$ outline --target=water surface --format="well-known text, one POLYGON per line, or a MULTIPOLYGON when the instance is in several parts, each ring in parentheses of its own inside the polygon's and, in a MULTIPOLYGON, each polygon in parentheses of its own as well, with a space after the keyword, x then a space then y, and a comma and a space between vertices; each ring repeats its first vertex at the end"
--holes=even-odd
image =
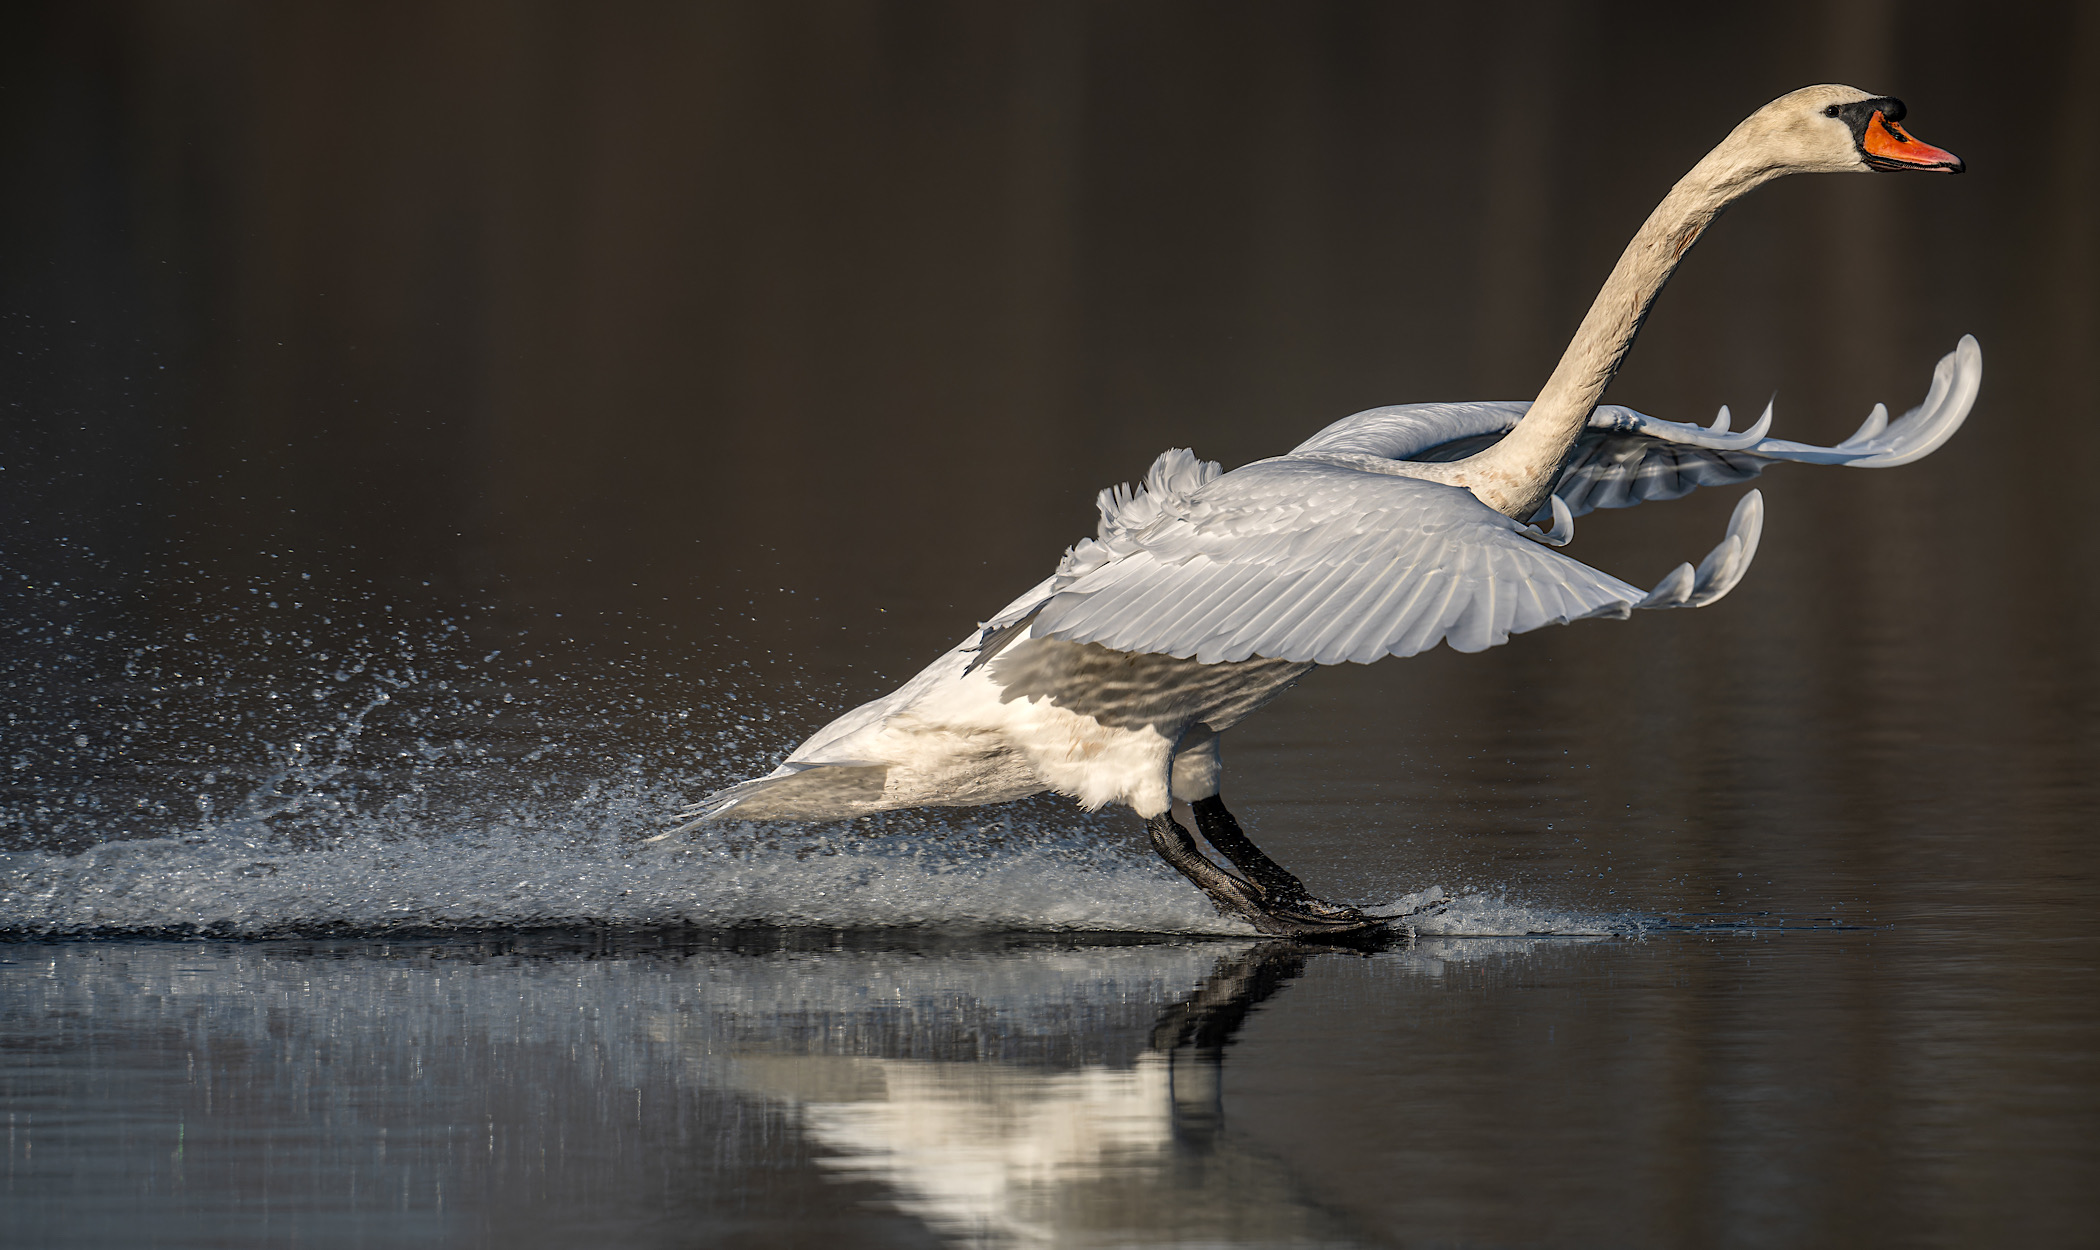
MULTIPOLYGON (((2100 327, 2100 148, 2100 22, 2091 6, 1858 3, 1703 11, 1634 2, 1504 7, 836 4, 564 9, 22 5, 5 17, 0 272, 0 1087, 11 1132, 0 1239, 27 1244, 2077 1244, 2096 1217, 2100 763, 2099 539, 2076 474, 2100 454, 2090 363, 2100 327), (1983 342, 1986 383, 1966 429, 1930 459, 1889 472, 1776 468, 1758 564, 1722 604, 1527 634, 1501 649, 1317 672, 1226 742, 1226 794, 1255 837, 1327 895, 1391 908, 1436 903, 1405 939, 1369 953, 1267 948, 1151 858, 1132 819, 1051 800, 804 828, 744 825, 652 842, 678 804, 768 766, 826 719, 908 677, 1091 532, 1093 494, 1177 445, 1236 466, 1383 402, 1533 394, 1626 237, 1670 182, 1749 108, 1803 82, 1838 79, 1903 96, 1918 135, 1969 160, 1964 178, 1799 178, 1758 191, 1709 232, 1661 300, 1609 399, 1677 420, 1775 405, 1777 435, 1834 442, 1881 400, 1900 413, 1962 332, 1983 342)), ((1582 519, 1571 554, 1642 585, 1710 548, 1741 488, 1582 519)))
POLYGON ((0 971, 9 1127, 5 1216, 11 1243, 42 1245, 852 1245, 1927 1244, 2074 1244, 2086 1226, 2093 1010, 2015 1016, 1992 987, 2033 967, 1964 968, 1979 946, 2016 962, 2019 942, 1949 942, 1856 930, 1608 939, 1429 939, 1366 953, 1251 942, 897 939, 788 933, 619 939, 553 935, 419 941, 16 944, 0 971))

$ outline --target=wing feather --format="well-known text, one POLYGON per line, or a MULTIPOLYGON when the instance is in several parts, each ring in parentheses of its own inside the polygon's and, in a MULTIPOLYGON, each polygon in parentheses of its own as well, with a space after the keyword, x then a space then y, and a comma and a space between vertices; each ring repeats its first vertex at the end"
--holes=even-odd
MULTIPOLYGON (((1937 363, 1926 399, 1892 422, 1880 405, 1853 436, 1830 448, 1767 437, 1772 407, 1748 430, 1730 434, 1725 419, 1710 426, 1665 421, 1616 405, 1596 408, 1553 490, 1576 516, 1601 508, 1619 508, 1679 498, 1701 487, 1748 482, 1772 464, 1789 461, 1875 469, 1907 464, 1938 449, 1960 428, 1979 393, 1982 371, 1980 347, 1971 335, 1937 363)), ((1528 403, 1494 401, 1406 405, 1368 410, 1336 422, 1293 450, 1293 455, 1368 455, 1392 460, 1439 462, 1461 459, 1492 445, 1523 417, 1528 403)))
POLYGON ((1195 495, 1184 515, 1165 518, 1129 540, 1135 548, 1078 576, 1045 603, 1031 625, 1032 634, 1215 662, 1256 656, 1326 663, 1412 654, 1446 640, 1458 650, 1480 650, 1525 630, 1591 613, 1621 614, 1643 598, 1642 591, 1525 538, 1518 526, 1458 488, 1323 463, 1282 459, 1253 465, 1217 479, 1195 495))
POLYGON ((1162 622, 1162 632, 1176 633, 1203 628, 1204 622, 1214 617, 1231 618, 1235 604, 1247 594, 1250 587, 1259 580, 1262 570, 1257 564, 1229 570, 1225 576, 1217 580, 1214 589, 1190 595, 1183 610, 1162 622))
POLYGON ((1396 574, 1385 577, 1380 584, 1374 586, 1374 596, 1363 604, 1357 618, 1342 629, 1322 652, 1319 662, 1330 664, 1342 662, 1355 655, 1376 655, 1381 633, 1392 628, 1391 623, 1401 619, 1406 605, 1420 596, 1423 588, 1419 580, 1396 574))
POLYGON ((1319 633, 1329 624, 1338 606, 1344 599, 1358 597, 1349 593, 1352 584, 1360 581, 1361 567, 1348 563, 1339 563, 1330 567, 1318 570, 1284 608, 1264 633, 1277 640, 1273 645, 1285 651, 1310 654, 1316 650, 1319 633))
MULTIPOLYGON (((1075 547, 1055 577, 984 625, 977 663, 1019 632, 1215 662, 1255 656, 1324 664, 1414 654, 1443 642, 1470 652, 1547 624, 1589 617, 1622 617, 1638 607, 1696 606, 1716 600, 1738 582, 1755 554, 1762 513, 1755 491, 1737 508, 1728 539, 1699 566, 1674 570, 1649 594, 1540 545, 1464 491, 1384 470, 1375 461, 1452 459, 1490 445, 1523 417, 1522 403, 1415 404, 1357 414, 1321 431, 1289 455, 1223 474, 1183 451, 1164 455, 1142 488, 1104 494, 1102 536, 1075 547)), ((1892 422, 1880 407, 1852 437, 1830 448, 1770 438, 1771 408, 1749 429, 1731 433, 1725 415, 1710 426, 1667 422, 1621 407, 1597 408, 1554 489, 1569 516, 1679 497, 1700 487, 1747 481, 1781 460, 1880 468, 1910 462, 1941 446, 1963 423, 1981 387, 1981 348, 1967 335, 1937 366, 1925 401, 1892 422)))

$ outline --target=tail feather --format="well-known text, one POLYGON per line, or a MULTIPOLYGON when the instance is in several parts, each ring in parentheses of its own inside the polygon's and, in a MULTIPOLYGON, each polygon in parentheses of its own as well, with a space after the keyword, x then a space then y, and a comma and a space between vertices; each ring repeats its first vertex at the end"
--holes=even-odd
POLYGON ((675 816, 682 823, 647 840, 655 841, 691 831, 703 825, 727 818, 808 821, 842 820, 883 809, 884 780, 889 769, 884 765, 846 764, 819 764, 811 765, 786 765, 767 776, 749 780, 715 791, 675 816))

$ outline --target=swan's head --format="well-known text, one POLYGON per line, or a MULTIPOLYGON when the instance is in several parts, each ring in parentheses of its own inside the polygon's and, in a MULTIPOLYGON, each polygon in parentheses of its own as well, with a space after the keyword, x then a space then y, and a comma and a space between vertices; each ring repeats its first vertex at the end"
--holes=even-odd
POLYGON ((1742 122, 1714 155, 1726 154, 1736 173, 1758 181, 1787 174, 1811 172, 1964 172, 1964 163, 1954 154, 1915 140, 1901 125, 1906 110, 1901 100, 1875 95, 1850 86, 1831 84, 1806 87, 1776 99, 1742 122))

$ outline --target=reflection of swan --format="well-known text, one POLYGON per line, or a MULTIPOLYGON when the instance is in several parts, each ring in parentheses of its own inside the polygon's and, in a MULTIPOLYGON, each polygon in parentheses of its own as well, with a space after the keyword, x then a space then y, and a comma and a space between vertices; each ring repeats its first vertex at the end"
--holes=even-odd
MULTIPOLYGON (((1088 1191, 1130 1176, 1156 1177, 1173 1152, 1172 1097, 1165 1058, 1150 1054, 1129 1069, 1094 1066, 1067 1073, 1045 1073, 985 1064, 869 1059, 847 1061, 857 1070, 854 1099, 802 1102, 801 1125, 816 1143, 833 1153, 825 1162, 843 1177, 879 1181, 897 1193, 896 1206, 943 1232, 961 1234, 987 1244, 1050 1244, 1068 1240, 1074 1223, 1090 1222, 1085 1207, 1119 1207, 1088 1191)), ((754 1080, 740 1085, 750 1092, 791 1093, 754 1080)), ((813 1062, 772 1060, 767 1067, 813 1062)))
MULTIPOLYGON (((1020 1243, 1049 1229, 1059 1244, 1363 1244, 1318 1193, 1350 1194, 1268 1152, 1274 1120, 1257 1135, 1223 1120, 1217 1091, 1237 1022, 1302 967, 1329 963, 1338 983, 1277 993, 1269 1043, 1298 1036, 1319 1052, 1274 1053, 1261 1083, 1326 1053, 1319 1003, 1361 1007, 1357 968, 1377 970, 1371 992, 1428 1009, 1416 989, 1443 964, 1550 966, 1567 942, 1434 938, 1343 961, 1300 944, 893 938, 869 947, 825 933, 719 933, 625 937, 601 933, 483 934, 425 941, 17 943, 0 963, 0 1069, 8 1078, 6 1170, 13 1188, 0 1203, 0 1245, 335 1242, 352 1227, 370 1244, 614 1242, 921 1244, 920 1229, 852 1209, 884 1180, 887 1197, 1020 1243), (989 1137, 1008 1185, 968 1190, 926 1142, 936 1132, 984 1133, 1010 1119, 1014 1130, 989 1137)), ((1395 1101, 1388 1085, 1364 1092, 1367 1107, 1466 1105, 1465 1087, 1438 1084, 1395 1101)), ((1485 1027, 1521 1049, 1506 1016, 1489 1010, 1485 1027)), ((1645 1067, 1600 1077, 1619 1094, 1645 1067)), ((1341 1067, 1316 1079, 1332 1093, 1352 1077, 1341 1067)))
POLYGON ((825 1162, 842 1179, 876 1180, 892 1190, 896 1206, 967 1244, 990 1246, 1126 1244, 1137 1234, 1171 1231, 1176 1242, 1266 1244, 1336 1241, 1335 1219, 1295 1192, 1286 1169, 1224 1134, 1219 1104, 1221 1053, 1254 1007, 1302 973, 1309 953, 1296 945, 1272 943, 1223 957, 1195 993, 1166 1010, 1152 1029, 1151 1047, 1131 1065, 1089 1064, 1069 1072, 998 1063, 778 1054, 738 1055, 723 1069, 729 1083, 744 1091, 796 1102, 804 1131, 833 1154, 825 1162))
POLYGON ((1759 184, 1790 173, 1911 169, 1961 172, 1961 161, 1904 133, 1901 102, 1843 86, 1817 86, 1790 93, 1752 114, 1672 189, 1628 246, 1533 404, 1437 404, 1373 410, 1333 425, 1288 454, 1225 473, 1180 449, 1161 456, 1141 487, 1103 493, 1099 537, 1069 550, 1060 569, 895 693, 852 712, 805 741, 775 773, 716 793, 685 814, 693 825, 722 817, 833 819, 904 806, 989 804, 1053 788, 1091 806, 1125 802, 1147 819, 1156 850, 1224 909, 1276 934, 1330 931, 1368 924, 1360 912, 1321 903, 1247 839, 1220 801, 1218 736, 1318 665, 1411 655, 1443 642, 1475 652, 1542 625, 1715 602, 1740 580, 1758 547, 1763 502, 1753 490, 1736 509, 1724 539, 1697 569, 1682 564, 1648 592, 1556 553, 1581 511, 1677 497, 1700 485, 1746 480, 1777 459, 1883 467, 1927 455, 1964 419, 1980 381, 1980 352, 1970 338, 1940 364, 1925 403, 1893 424, 1880 407, 1853 439, 1829 449, 1765 438, 1770 414, 1746 432, 1677 424, 1597 405, 1658 293, 1684 254, 1724 207, 1759 184), (1201 833, 1245 875, 1229 875, 1207 860, 1169 811, 1173 800, 1190 802, 1201 833))

